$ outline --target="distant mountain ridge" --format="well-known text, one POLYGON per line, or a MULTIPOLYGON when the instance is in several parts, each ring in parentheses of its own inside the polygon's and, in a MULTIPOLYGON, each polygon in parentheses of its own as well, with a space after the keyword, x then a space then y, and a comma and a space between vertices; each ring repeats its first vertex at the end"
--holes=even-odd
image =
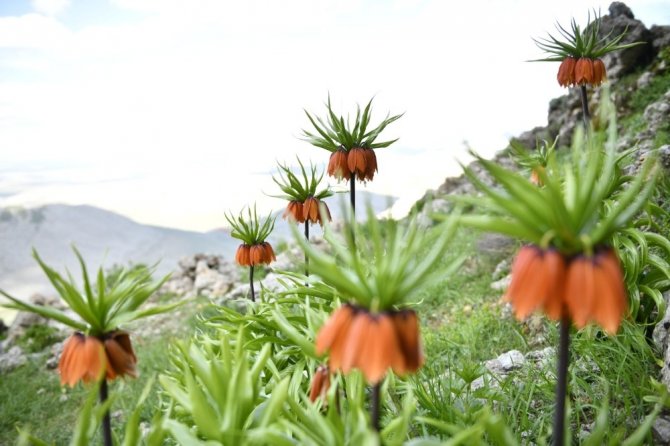
MULTIPOLYGON (((70 246, 75 245, 87 262, 89 269, 96 270, 101 263, 107 269, 115 264, 142 263, 152 265, 157 263, 157 275, 162 275, 174 270, 180 258, 197 253, 221 254, 225 259, 232 260, 239 241, 231 237, 227 229, 219 229, 203 233, 141 224, 119 214, 89 205, 76 205, 52 204, 34 208, 0 208, 0 288, 20 298, 26 298, 36 292, 54 294, 53 289, 30 253, 34 247, 47 264, 62 272, 67 268, 75 278, 80 279, 79 266, 70 246)), ((386 210, 395 202, 395 198, 359 191, 357 195, 357 206, 362 210, 368 202, 376 213, 386 210)), ((292 236, 288 223, 281 219, 282 210, 277 212, 278 216, 276 225, 270 240, 275 243, 280 240, 290 240, 292 236)), ((336 220, 341 214, 337 197, 328 200, 332 215, 336 220)), ((314 228, 311 233, 319 234, 320 230, 314 228)), ((365 212, 359 212, 359 218, 365 217, 365 212)), ((349 199, 342 196, 343 202, 349 199)))
POLYGON ((158 264, 157 271, 161 275, 172 270, 180 257, 197 252, 210 252, 229 256, 237 244, 224 230, 207 233, 201 233, 141 224, 116 213, 87 205, 74 206, 55 204, 28 209, 0 209, 0 287, 12 293, 48 291, 50 286, 31 254, 32 248, 36 249, 44 260, 59 271, 67 268, 77 278, 79 266, 70 246, 74 244, 89 264, 89 268, 97 268, 101 263, 108 267, 116 264, 126 265, 130 263, 158 264))

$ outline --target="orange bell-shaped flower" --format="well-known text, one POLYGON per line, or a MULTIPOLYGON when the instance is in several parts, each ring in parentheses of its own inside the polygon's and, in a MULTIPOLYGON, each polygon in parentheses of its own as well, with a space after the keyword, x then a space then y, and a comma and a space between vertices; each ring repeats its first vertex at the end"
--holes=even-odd
POLYGON ((589 58, 579 58, 576 63, 575 68, 575 84, 579 85, 590 84, 594 84, 594 67, 593 60, 589 58))
POLYGON ((328 174, 338 179, 338 180, 342 179, 349 180, 351 175, 348 165, 348 156, 347 151, 341 148, 331 153, 327 170, 328 174))
POLYGON ((561 63, 557 76, 557 79, 560 86, 567 87, 571 86, 575 84, 575 67, 577 60, 572 57, 566 57, 561 63))

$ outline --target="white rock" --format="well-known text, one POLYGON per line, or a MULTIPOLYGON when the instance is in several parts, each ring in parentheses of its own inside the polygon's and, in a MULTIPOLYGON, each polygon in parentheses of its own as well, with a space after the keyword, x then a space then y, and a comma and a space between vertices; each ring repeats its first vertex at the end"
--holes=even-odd
POLYGON ((506 374, 513 370, 521 368, 525 364, 526 360, 523 354, 517 350, 511 350, 500 355, 495 359, 486 361, 485 366, 491 373, 498 374, 506 374))
POLYGON ((0 373, 5 373, 10 371, 26 363, 27 361, 27 357, 19 346, 12 346, 7 353, 0 355, 0 373))

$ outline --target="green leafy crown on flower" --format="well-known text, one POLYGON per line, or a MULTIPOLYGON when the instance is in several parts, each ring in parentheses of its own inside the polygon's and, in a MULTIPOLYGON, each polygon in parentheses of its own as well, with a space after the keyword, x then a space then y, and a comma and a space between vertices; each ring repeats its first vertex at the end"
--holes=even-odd
POLYGON ((370 99, 362 113, 358 104, 356 116, 352 126, 348 116, 346 120, 341 116, 337 116, 332 110, 330 96, 328 96, 327 106, 328 114, 325 121, 319 117, 314 117, 305 109, 306 114, 317 133, 317 135, 307 130, 303 130, 304 139, 313 145, 334 152, 341 148, 348 150, 355 148, 367 148, 371 149, 384 148, 389 146, 398 140, 397 138, 392 140, 381 142, 375 142, 382 131, 390 124, 400 118, 404 114, 390 116, 390 114, 374 129, 368 130, 371 117, 371 106, 374 98, 370 99))
POLYGON ((627 27, 620 35, 612 36, 614 29, 599 39, 600 24, 601 20, 600 13, 594 12, 595 18, 592 22, 590 11, 587 18, 587 23, 583 30, 576 22, 574 17, 571 21, 570 30, 565 29, 561 24, 556 24, 557 29, 564 40, 559 39, 548 33, 548 38, 533 39, 539 48, 553 56, 534 61, 561 61, 568 57, 597 59, 608 53, 618 50, 629 48, 644 43, 638 42, 626 44, 619 44, 627 31, 627 27))
POLYGON ((244 215, 244 208, 236 218, 231 214, 226 213, 225 217, 232 229, 231 236, 250 246, 262 243, 265 241, 274 228, 276 218, 269 214, 262 223, 258 217, 256 207, 254 204, 253 213, 250 205, 247 209, 247 219, 244 215))
POLYGON ((536 150, 530 151, 522 144, 518 141, 512 139, 509 144, 510 154, 518 166, 533 170, 540 167, 543 168, 547 167, 555 158, 555 150, 558 139, 555 139, 551 144, 546 141, 537 142, 536 150))
POLYGON ((307 198, 312 197, 322 200, 333 195, 333 191, 328 186, 322 190, 318 190, 318 186, 323 178, 325 171, 317 175, 317 167, 310 162, 309 171, 309 175, 300 159, 296 157, 300 168, 302 179, 297 176, 287 165, 278 163, 278 177, 273 176, 272 179, 281 189, 284 195, 273 195, 273 197, 287 199, 285 200, 304 202, 307 198))
POLYGON ((595 247, 607 242, 616 231, 625 225, 643 207, 654 190, 659 173, 655 153, 648 156, 634 178, 622 176, 619 163, 628 152, 621 154, 616 152, 616 124, 613 110, 609 115, 608 135, 606 139, 597 134, 592 133, 587 137, 579 126, 573 140, 571 157, 561 167, 553 166, 538 172, 543 187, 538 187, 527 178, 516 172, 505 169, 493 161, 486 160, 473 153, 483 168, 502 186, 502 190, 488 185, 479 178, 471 168, 464 167, 465 174, 485 196, 462 198, 480 205, 491 213, 487 215, 470 215, 461 217, 461 222, 468 225, 520 238, 544 248, 552 246, 567 255, 591 251, 595 247))
POLYGON ((292 226, 295 239, 310 260, 310 271, 324 283, 336 290, 342 298, 375 312, 387 310, 411 299, 455 271, 462 259, 446 262, 442 258, 456 230, 455 219, 451 219, 430 230, 421 229, 414 215, 407 225, 392 221, 383 225, 374 217, 372 209, 368 206, 365 230, 349 215, 342 230, 344 240, 334 233, 329 225, 324 225, 324 239, 329 243, 333 255, 312 247, 292 226))
POLYGON ((182 303, 150 307, 146 309, 138 308, 143 304, 158 290, 169 277, 169 274, 157 282, 151 281, 152 268, 136 268, 122 271, 115 281, 108 281, 102 268, 98 269, 95 283, 92 282, 88 274, 86 265, 80 253, 73 247, 76 256, 81 266, 83 281, 83 292, 68 272, 68 280, 44 263, 33 248, 33 256, 39 264, 56 290, 71 310, 81 318, 80 321, 61 311, 51 307, 36 305, 21 301, 0 289, 0 293, 10 300, 10 303, 1 305, 6 307, 35 313, 46 318, 55 320, 75 329, 93 336, 101 336, 117 329, 122 325, 141 318, 169 311, 182 303))

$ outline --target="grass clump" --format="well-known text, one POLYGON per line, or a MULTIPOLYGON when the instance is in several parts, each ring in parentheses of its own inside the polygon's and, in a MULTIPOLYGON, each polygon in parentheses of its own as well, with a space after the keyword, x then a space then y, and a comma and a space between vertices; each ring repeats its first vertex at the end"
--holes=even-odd
POLYGON ((44 350, 45 348, 54 344, 60 340, 59 331, 55 328, 45 324, 30 325, 24 333, 17 339, 16 344, 20 346, 25 351, 29 353, 35 353, 44 350))

